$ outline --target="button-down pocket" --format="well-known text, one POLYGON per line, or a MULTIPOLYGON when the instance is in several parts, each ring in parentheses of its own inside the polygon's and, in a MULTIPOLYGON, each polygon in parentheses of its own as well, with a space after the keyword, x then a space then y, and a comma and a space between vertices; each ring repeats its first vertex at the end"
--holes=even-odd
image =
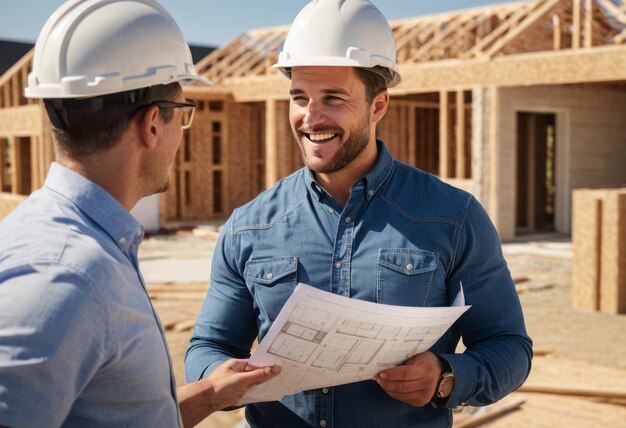
POLYGON ((260 311, 265 313, 270 320, 275 320, 286 301, 292 293, 297 283, 297 277, 298 257, 277 257, 263 259, 251 260, 246 263, 246 281, 255 298, 260 311))
POLYGON ((406 306, 424 306, 426 302, 438 261, 438 254, 422 250, 399 248, 379 249, 377 277, 377 302, 381 303, 406 306))

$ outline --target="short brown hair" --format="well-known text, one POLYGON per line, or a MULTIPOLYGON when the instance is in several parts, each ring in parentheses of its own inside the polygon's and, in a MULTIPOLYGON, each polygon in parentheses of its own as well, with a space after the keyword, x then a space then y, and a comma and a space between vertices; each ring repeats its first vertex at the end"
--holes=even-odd
POLYGON ((383 77, 388 71, 384 67, 377 66, 372 69, 358 67, 356 68, 357 74, 365 85, 366 89, 366 98, 367 102, 371 103, 376 95, 382 91, 387 89, 385 78, 383 77))
MULTIPOLYGON (((146 98, 141 101, 139 109, 136 105, 112 105, 95 112, 67 109, 67 116, 69 124, 67 129, 52 128, 56 152, 72 158, 85 157, 105 151, 117 145, 123 133, 136 113, 143 107, 150 106, 152 101, 171 100, 178 96, 181 90, 180 84, 175 82, 167 85, 158 85, 148 88, 146 98)), ((173 119, 173 108, 160 108, 160 116, 167 123, 173 119)))

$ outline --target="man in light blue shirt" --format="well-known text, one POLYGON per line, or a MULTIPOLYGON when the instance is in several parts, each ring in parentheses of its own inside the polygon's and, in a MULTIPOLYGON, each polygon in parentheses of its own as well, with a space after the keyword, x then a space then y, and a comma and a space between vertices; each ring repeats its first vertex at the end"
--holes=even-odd
POLYGON ((52 164, 43 188, 37 191, 0 223, 0 427, 174 427, 193 426, 213 412, 233 404, 251 387, 274 376, 279 369, 248 367, 245 360, 230 360, 219 366, 207 380, 183 386, 177 391, 165 335, 149 299, 138 265, 137 252, 145 231, 129 212, 140 198, 167 189, 169 171, 184 130, 192 124, 194 102, 183 99, 180 82, 199 79, 193 67, 188 46, 172 17, 157 2, 141 0, 89 0, 65 2, 48 20, 36 44, 33 69, 25 96, 43 99, 53 127, 57 162, 52 164))
POLYGON ((429 351, 414 356, 402 365, 382 371, 373 380, 301 392, 284 398, 279 402, 256 403, 246 406, 246 418, 252 427, 450 427, 452 422, 451 408, 460 405, 484 405, 495 402, 517 388, 529 374, 532 352, 520 305, 496 232, 485 211, 470 194, 455 188, 422 171, 394 160, 382 141, 376 140, 376 124, 383 118, 389 103, 387 88, 400 80, 395 61, 395 43, 387 22, 371 3, 361 0, 317 0, 307 5, 293 23, 276 66, 291 79, 290 120, 294 137, 301 150, 306 167, 284 179, 246 205, 234 211, 217 242, 211 271, 211 285, 185 356, 187 380, 203 379, 226 358, 248 358, 255 337, 262 340, 299 281, 338 295, 386 304, 409 306, 450 306, 462 284, 469 309, 429 351), (454 352, 461 337, 466 348, 462 354, 454 352))

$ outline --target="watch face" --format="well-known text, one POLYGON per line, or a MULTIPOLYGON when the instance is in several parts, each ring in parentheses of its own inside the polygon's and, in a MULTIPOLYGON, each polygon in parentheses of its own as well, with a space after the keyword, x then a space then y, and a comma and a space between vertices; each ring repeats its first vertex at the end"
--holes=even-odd
POLYGON ((439 384, 437 394, 438 398, 445 398, 451 395, 454 388, 455 380, 453 373, 446 373, 442 378, 439 384))

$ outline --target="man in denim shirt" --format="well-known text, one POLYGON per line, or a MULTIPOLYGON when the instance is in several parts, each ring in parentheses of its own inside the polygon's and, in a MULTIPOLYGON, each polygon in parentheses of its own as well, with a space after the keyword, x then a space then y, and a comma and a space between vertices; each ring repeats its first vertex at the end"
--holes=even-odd
POLYGON ((451 408, 460 405, 484 405, 497 401, 521 385, 529 373, 532 353, 518 298, 494 228, 483 208, 472 196, 424 172, 394 160, 382 141, 376 141, 376 127, 389 105, 388 87, 398 83, 394 40, 386 20, 371 3, 361 0, 319 0, 308 4, 298 16, 287 37, 277 67, 291 79, 290 122, 306 166, 233 212, 217 243, 212 265, 211 285, 186 354, 186 373, 189 381, 205 378, 226 357, 247 358, 255 338, 262 339, 299 281, 335 294, 379 303, 419 307, 450 305, 463 284, 466 303, 472 306, 429 351, 414 356, 400 366, 382 371, 373 380, 307 391, 284 397, 281 401, 249 404, 245 416, 252 427, 444 427, 452 425, 451 408), (461 337, 466 348, 463 353, 454 353, 461 337))
POLYGON ((184 131, 191 123, 194 103, 183 99, 180 82, 198 80, 187 44, 172 17, 157 2, 146 0, 75 0, 64 3, 48 20, 37 42, 26 97, 43 99, 53 126, 57 162, 52 164, 44 185, 0 223, 0 427, 172 427, 193 426, 212 412, 235 403, 250 387, 277 374, 274 368, 250 369, 243 360, 230 360, 219 367, 208 378, 177 389, 165 335, 150 301, 138 265, 138 247, 144 236, 143 228, 129 212, 141 197, 166 190, 168 183, 168 173, 184 131))

